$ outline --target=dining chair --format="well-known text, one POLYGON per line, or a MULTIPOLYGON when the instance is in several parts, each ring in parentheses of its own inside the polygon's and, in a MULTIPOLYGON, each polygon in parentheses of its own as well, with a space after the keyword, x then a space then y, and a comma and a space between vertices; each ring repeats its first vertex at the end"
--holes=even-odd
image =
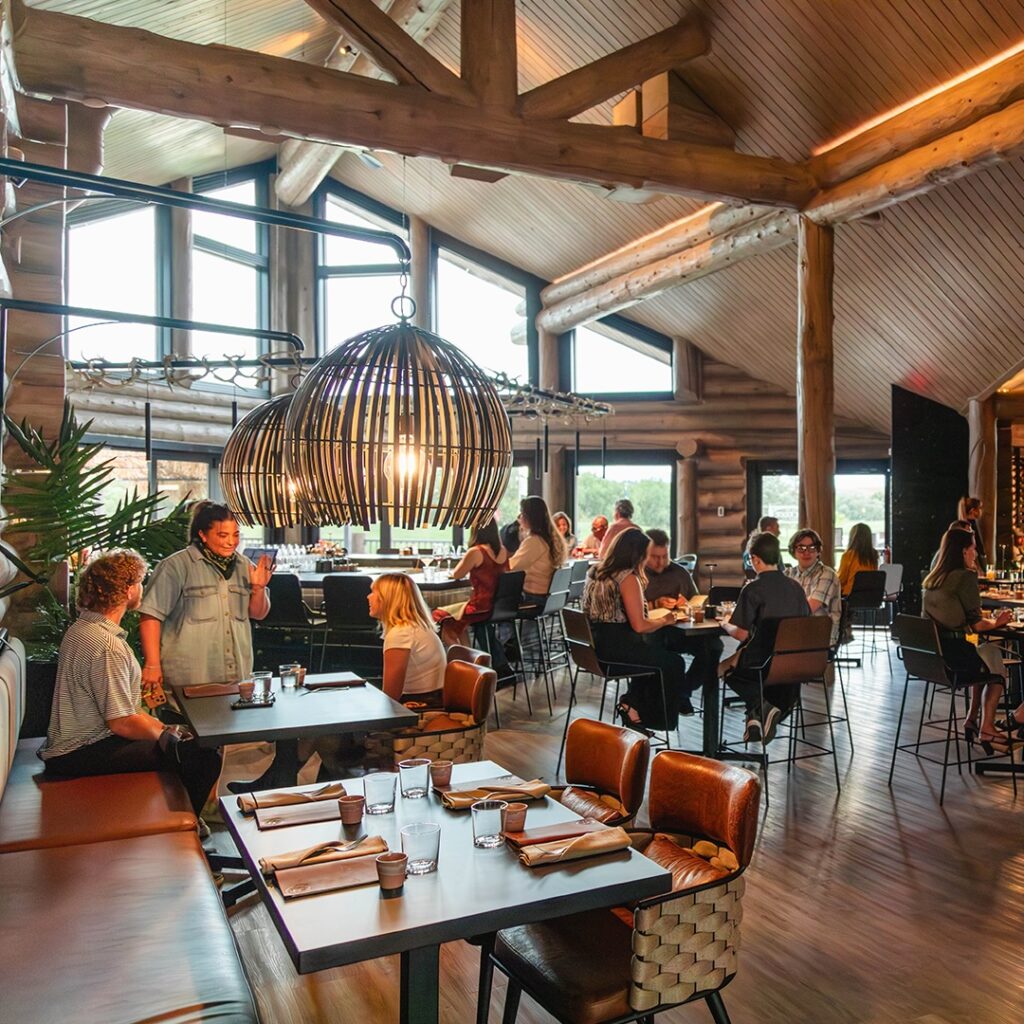
MULTIPOLYGON (((965 762, 970 770, 972 762, 971 744, 968 740, 966 761, 961 757, 959 728, 956 718, 956 695, 961 692, 966 698, 967 688, 978 683, 1003 683, 1002 676, 968 674, 951 670, 944 659, 935 622, 929 618, 900 614, 895 617, 894 626, 898 640, 897 656, 904 664, 906 671, 903 693, 897 722, 888 782, 891 788, 897 752, 911 752, 919 759, 942 765, 939 805, 943 805, 948 766, 955 763, 958 774, 962 774, 962 767, 965 762), (910 683, 913 679, 926 684, 915 741, 900 744, 900 736, 910 683), (949 711, 945 721, 927 722, 925 716, 931 690, 946 694, 949 698, 949 711), (937 739, 922 740, 923 728, 937 725, 945 735, 937 739), (943 744, 942 760, 921 750, 936 744, 943 744), (955 748, 955 762, 950 757, 951 747, 955 748)), ((1009 735, 1009 756, 1012 761, 1013 738, 1009 735)), ((1016 772, 1012 772, 1013 791, 1016 796, 1016 772)))
POLYGON ((579 607, 586 581, 587 574, 592 563, 585 559, 579 559, 571 563, 571 572, 569 590, 568 604, 573 607, 579 607))
POLYGON ((574 721, 568 731, 565 753, 565 786, 553 788, 549 796, 583 817, 597 820, 609 825, 626 825, 634 819, 643 801, 650 751, 649 740, 635 731, 595 720, 582 718, 574 721))
MULTIPOLYGON (((851 589, 845 600, 847 610, 855 621, 860 612, 862 630, 861 658, 865 657, 867 652, 866 635, 865 631, 870 623, 872 645, 871 649, 873 654, 877 649, 875 641, 878 621, 878 614, 885 606, 887 591, 887 578, 884 570, 860 571, 855 574, 851 589)), ((891 671, 891 653, 887 642, 886 651, 891 671)))
POLYGON ((382 652, 382 642, 379 635, 379 623, 369 615, 368 602, 372 579, 362 574, 325 574, 323 581, 323 612, 325 616, 325 626, 321 651, 321 671, 323 670, 327 647, 333 646, 382 652))
MULTIPOLYGON (((652 1022, 656 1014, 697 1000, 705 1000, 715 1024, 730 1024, 721 991, 736 975, 746 869, 752 857, 757 832, 760 786, 756 775, 746 769, 678 751, 663 751, 652 760, 649 801, 651 829, 632 833, 634 847, 673 874, 671 892, 629 906, 591 911, 499 931, 491 960, 509 978, 502 1024, 514 1024, 523 991, 562 1024, 624 1024, 629 1021, 652 1022)), ((490 989, 480 991, 480 1002, 489 1007, 490 989)))
POLYGON ((542 605, 531 605, 519 608, 513 621, 524 669, 524 680, 528 688, 529 682, 525 677, 526 672, 536 674, 538 667, 544 679, 549 715, 553 714, 552 698, 554 693, 553 668, 556 661, 565 665, 568 659, 565 649, 564 638, 561 634, 558 613, 567 605, 572 571, 572 566, 563 566, 556 570, 552 576, 547 597, 542 605), (530 622, 537 623, 537 659, 529 659, 524 639, 524 625, 530 622), (556 656, 553 651, 555 636, 554 624, 559 623, 559 645, 561 649, 556 656))
MULTIPOLYGON (((486 620, 475 624, 473 628, 477 644, 486 648, 492 659, 492 665, 497 661, 499 667, 505 662, 495 658, 496 648, 502 643, 497 634, 495 626, 506 624, 514 630, 514 621, 518 613, 525 579, 525 571, 506 571, 499 578, 490 615, 486 620)), ((508 664, 513 674, 513 700, 517 695, 519 672, 511 662, 519 659, 511 659, 508 664)), ((528 687, 526 693, 528 712, 532 717, 532 707, 528 687)))
POLYGON ((299 636, 308 650, 308 662, 311 666, 318 634, 327 626, 325 617, 314 612, 304 601, 299 577, 293 573, 277 572, 271 575, 268 585, 268 596, 270 600, 270 610, 264 619, 254 622, 254 638, 258 641, 265 638, 287 640, 293 635, 299 636))
MULTIPOLYGON (((491 655, 486 651, 479 650, 462 645, 453 645, 447 649, 446 656, 447 662, 462 661, 490 668, 492 664, 491 655)), ((500 729, 500 721, 495 688, 495 692, 492 699, 495 722, 495 728, 500 729)))
MULTIPOLYGON (((560 773, 562 759, 566 744, 573 706, 576 702, 576 689, 580 671, 596 676, 602 681, 601 699, 598 720, 602 719, 604 710, 608 684, 615 682, 615 701, 617 705, 619 686, 623 679, 649 677, 656 679, 661 693, 665 723, 669 722, 667 697, 662 673, 658 668, 621 663, 603 663, 597 655, 589 622, 583 613, 574 609, 564 608, 560 612, 564 634, 573 668, 570 674, 570 696, 556 769, 556 775, 560 773)), ((670 747, 669 731, 666 725, 664 747, 670 747)))

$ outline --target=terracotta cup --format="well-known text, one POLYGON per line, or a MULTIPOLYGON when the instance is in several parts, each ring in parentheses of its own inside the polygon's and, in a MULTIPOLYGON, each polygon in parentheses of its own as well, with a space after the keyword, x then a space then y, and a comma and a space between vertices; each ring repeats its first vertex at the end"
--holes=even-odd
POLYGON ((507 833, 510 832, 524 832, 528 807, 527 803, 516 802, 509 803, 502 813, 502 831, 507 833))
POLYGON ((435 789, 449 785, 451 780, 453 762, 449 760, 437 760, 430 763, 430 775, 432 784, 435 789))
POLYGON ((239 697, 245 701, 252 701, 255 688, 255 682, 251 679, 240 681, 238 685, 239 689, 239 697))
POLYGON ((340 817, 343 824, 358 824, 362 819, 364 811, 364 797, 361 795, 347 795, 338 799, 339 807, 340 817))
POLYGON ((704 608, 694 608, 692 614, 692 621, 695 623, 700 623, 704 622, 705 616, 704 608))
POLYGON ((378 877, 381 889, 388 893, 396 893, 401 891, 406 877, 407 854, 398 852, 388 852, 377 856, 376 865, 378 877))

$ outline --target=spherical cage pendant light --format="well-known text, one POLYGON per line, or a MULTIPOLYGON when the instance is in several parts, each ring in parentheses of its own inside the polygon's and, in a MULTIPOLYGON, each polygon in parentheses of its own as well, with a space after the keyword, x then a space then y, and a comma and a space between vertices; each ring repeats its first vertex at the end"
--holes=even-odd
POLYGON ((311 369, 293 396, 285 429, 286 468, 300 486, 303 503, 320 522, 361 524, 365 529, 384 518, 398 528, 472 526, 490 520, 508 483, 512 465, 511 430, 497 390, 488 376, 460 350, 436 335, 404 321, 362 333, 340 344, 311 369))
POLYGON ((299 503, 298 487, 285 471, 284 444, 285 419, 293 395, 288 394, 261 404, 239 421, 226 442, 219 471, 222 489, 227 503, 241 521, 249 525, 284 527, 310 522, 299 503))

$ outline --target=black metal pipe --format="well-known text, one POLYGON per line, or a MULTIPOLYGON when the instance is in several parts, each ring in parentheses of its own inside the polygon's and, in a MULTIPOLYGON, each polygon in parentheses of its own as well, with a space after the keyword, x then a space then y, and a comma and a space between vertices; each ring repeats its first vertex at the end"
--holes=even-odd
POLYGON ((397 235, 383 230, 354 227, 290 212, 247 205, 130 181, 51 167, 0 157, 0 175, 6 175, 15 181, 24 180, 94 192, 117 198, 134 199, 148 203, 226 215, 270 225, 384 244, 394 250, 404 263, 411 262, 411 251, 405 241, 397 235))

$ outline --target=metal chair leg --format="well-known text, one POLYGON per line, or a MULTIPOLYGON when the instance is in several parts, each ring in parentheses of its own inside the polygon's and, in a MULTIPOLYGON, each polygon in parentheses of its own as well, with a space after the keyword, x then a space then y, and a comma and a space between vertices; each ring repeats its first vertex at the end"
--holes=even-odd
POLYGON ((719 991, 715 991, 707 995, 705 999, 712 1016, 714 1024, 732 1024, 719 991))
POLYGON ((837 786, 837 793, 841 793, 841 785, 839 773, 833 724, 833 719, 831 713, 831 704, 827 686, 823 687, 828 726, 830 735, 831 751, 833 758, 835 775, 837 786))
POLYGON ((494 965, 491 956, 493 952, 496 938, 495 932, 481 937, 480 944, 481 948, 478 987, 478 998, 476 1020, 476 1024, 488 1024, 494 965))
POLYGON ((899 747, 900 731, 905 708, 909 684, 909 673, 907 673, 897 723, 892 757, 888 779, 888 786, 892 787, 892 782, 897 751, 899 747))
POLYGON ((519 1005, 522 989, 519 983, 510 977, 508 984, 505 1003, 502 1018, 502 1024, 515 1024, 518 1014, 519 1005))
POLYGON ((570 691, 569 702, 566 715, 566 720, 563 732, 556 768, 556 779, 560 773, 561 766, 567 741, 567 734, 571 718, 572 710, 576 700, 576 688, 579 669, 577 667, 574 673, 570 675, 570 691))

